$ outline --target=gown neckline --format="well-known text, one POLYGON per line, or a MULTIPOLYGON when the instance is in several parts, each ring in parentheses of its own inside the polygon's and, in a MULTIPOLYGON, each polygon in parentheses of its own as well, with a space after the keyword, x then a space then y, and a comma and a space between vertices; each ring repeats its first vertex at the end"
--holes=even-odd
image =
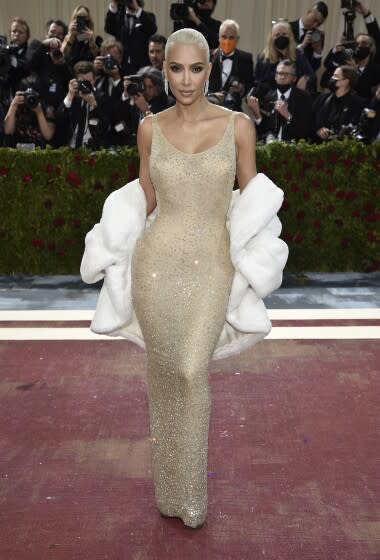
POLYGON ((205 154, 217 148, 222 142, 225 138, 231 121, 234 115, 234 112, 232 112, 229 118, 226 126, 224 130, 223 134, 216 144, 204 150, 197 152, 191 153, 185 152, 177 147, 168 140, 162 131, 161 127, 158 121, 157 115, 153 116, 154 120, 159 131, 166 143, 176 151, 183 155, 190 156, 196 156, 205 154))

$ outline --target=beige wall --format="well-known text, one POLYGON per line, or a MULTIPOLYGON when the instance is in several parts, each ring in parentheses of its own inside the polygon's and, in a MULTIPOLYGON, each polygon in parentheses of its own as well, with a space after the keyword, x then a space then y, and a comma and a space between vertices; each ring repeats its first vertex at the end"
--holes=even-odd
MULTIPOLYGON (((315 0, 219 0, 215 13, 216 18, 222 20, 228 18, 236 19, 239 23, 241 28, 241 34, 240 48, 251 51, 255 57, 263 46, 267 34, 271 26, 271 20, 280 17, 284 17, 290 20, 296 19, 313 4, 315 0)), ((10 19, 14 16, 21 16, 29 22, 33 38, 42 38, 45 32, 44 24, 49 19, 56 17, 68 22, 73 8, 80 3, 76 0, 0 0, 0 34, 7 34, 10 19)), ((343 19, 340 8, 340 0, 327 0, 330 13, 325 26, 327 50, 332 46, 343 30, 343 19)), ((159 32, 167 36, 171 32, 172 26, 168 16, 170 0, 146 0, 145 5, 147 10, 152 11, 156 14, 159 32)), ((108 0, 85 0, 84 4, 90 8, 96 23, 96 32, 104 37, 104 17, 108 4, 108 0)), ((365 3, 380 20, 380 0, 366 0, 365 3)), ((355 22, 355 31, 365 30, 362 17, 358 16, 355 22)))

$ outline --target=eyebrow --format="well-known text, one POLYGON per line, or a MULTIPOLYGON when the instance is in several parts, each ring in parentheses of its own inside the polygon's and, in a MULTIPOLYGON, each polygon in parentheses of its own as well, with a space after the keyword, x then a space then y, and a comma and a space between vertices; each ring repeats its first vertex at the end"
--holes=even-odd
MULTIPOLYGON (((190 66, 204 65, 207 63, 203 62, 194 62, 196 63, 192 63, 190 66)), ((175 64, 179 66, 183 66, 183 64, 173 61, 169 62, 169 64, 175 64)))

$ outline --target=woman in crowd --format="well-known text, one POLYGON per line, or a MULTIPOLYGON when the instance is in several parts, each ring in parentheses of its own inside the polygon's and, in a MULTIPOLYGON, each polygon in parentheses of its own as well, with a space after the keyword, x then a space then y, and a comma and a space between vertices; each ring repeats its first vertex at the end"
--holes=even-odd
POLYGON ((364 105, 364 100, 356 95, 354 91, 358 78, 357 70, 351 66, 347 65, 337 67, 333 75, 328 84, 331 93, 324 93, 319 95, 316 99, 313 106, 313 112, 315 120, 314 127, 315 135, 318 140, 326 140, 335 134, 340 135, 343 131, 342 126, 346 126, 350 124, 356 125, 360 118, 364 105))
POLYGON ((69 25, 69 30, 63 41, 61 49, 66 59, 72 68, 79 61, 93 61, 99 54, 99 46, 101 42, 100 36, 95 38, 94 29, 94 23, 89 8, 83 5, 79 5, 73 11, 69 25))
POLYGON ((209 103, 205 95, 211 68, 208 43, 203 35, 194 29, 181 29, 169 37, 166 45, 164 71, 176 105, 142 120, 138 130, 140 165, 139 179, 112 193, 105 204, 101 221, 86 235, 86 248, 81 267, 82 279, 91 283, 107 275, 91 327, 96 332, 119 332, 124 336, 147 347, 147 374, 154 483, 157 506, 163 516, 181 518, 185 525, 195 528, 203 525, 207 512, 207 465, 210 410, 209 361, 215 354, 220 357, 234 353, 263 337, 270 328, 262 298, 281 283, 281 273, 287 257, 287 246, 279 237, 281 226, 275 214, 282 204, 283 194, 267 177, 256 173, 255 154, 255 129, 249 117, 209 103), (241 193, 237 191, 226 223, 236 175, 241 193), (154 222, 145 230, 146 217, 154 212, 148 219, 154 222), (244 279, 250 267, 253 277, 249 280, 244 279), (249 267, 245 257, 250 254, 253 259, 249 267), (234 267, 239 265, 239 273, 234 277, 234 267))
POLYGON ((293 33, 289 24, 285 21, 279 21, 274 23, 268 37, 266 45, 262 52, 258 54, 255 69, 255 86, 267 86, 271 88, 276 86, 275 75, 277 64, 283 60, 288 59, 296 64, 297 87, 304 90, 312 88, 315 84, 315 75, 313 70, 305 55, 301 51, 296 48, 296 44, 293 33))

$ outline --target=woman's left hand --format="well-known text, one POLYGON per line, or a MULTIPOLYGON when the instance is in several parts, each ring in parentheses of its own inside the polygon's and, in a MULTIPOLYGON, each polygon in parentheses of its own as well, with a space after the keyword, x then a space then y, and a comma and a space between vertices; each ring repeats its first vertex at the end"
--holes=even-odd
POLYGON ((95 32, 87 27, 84 30, 83 34, 85 35, 86 39, 89 43, 94 41, 93 37, 95 32))

